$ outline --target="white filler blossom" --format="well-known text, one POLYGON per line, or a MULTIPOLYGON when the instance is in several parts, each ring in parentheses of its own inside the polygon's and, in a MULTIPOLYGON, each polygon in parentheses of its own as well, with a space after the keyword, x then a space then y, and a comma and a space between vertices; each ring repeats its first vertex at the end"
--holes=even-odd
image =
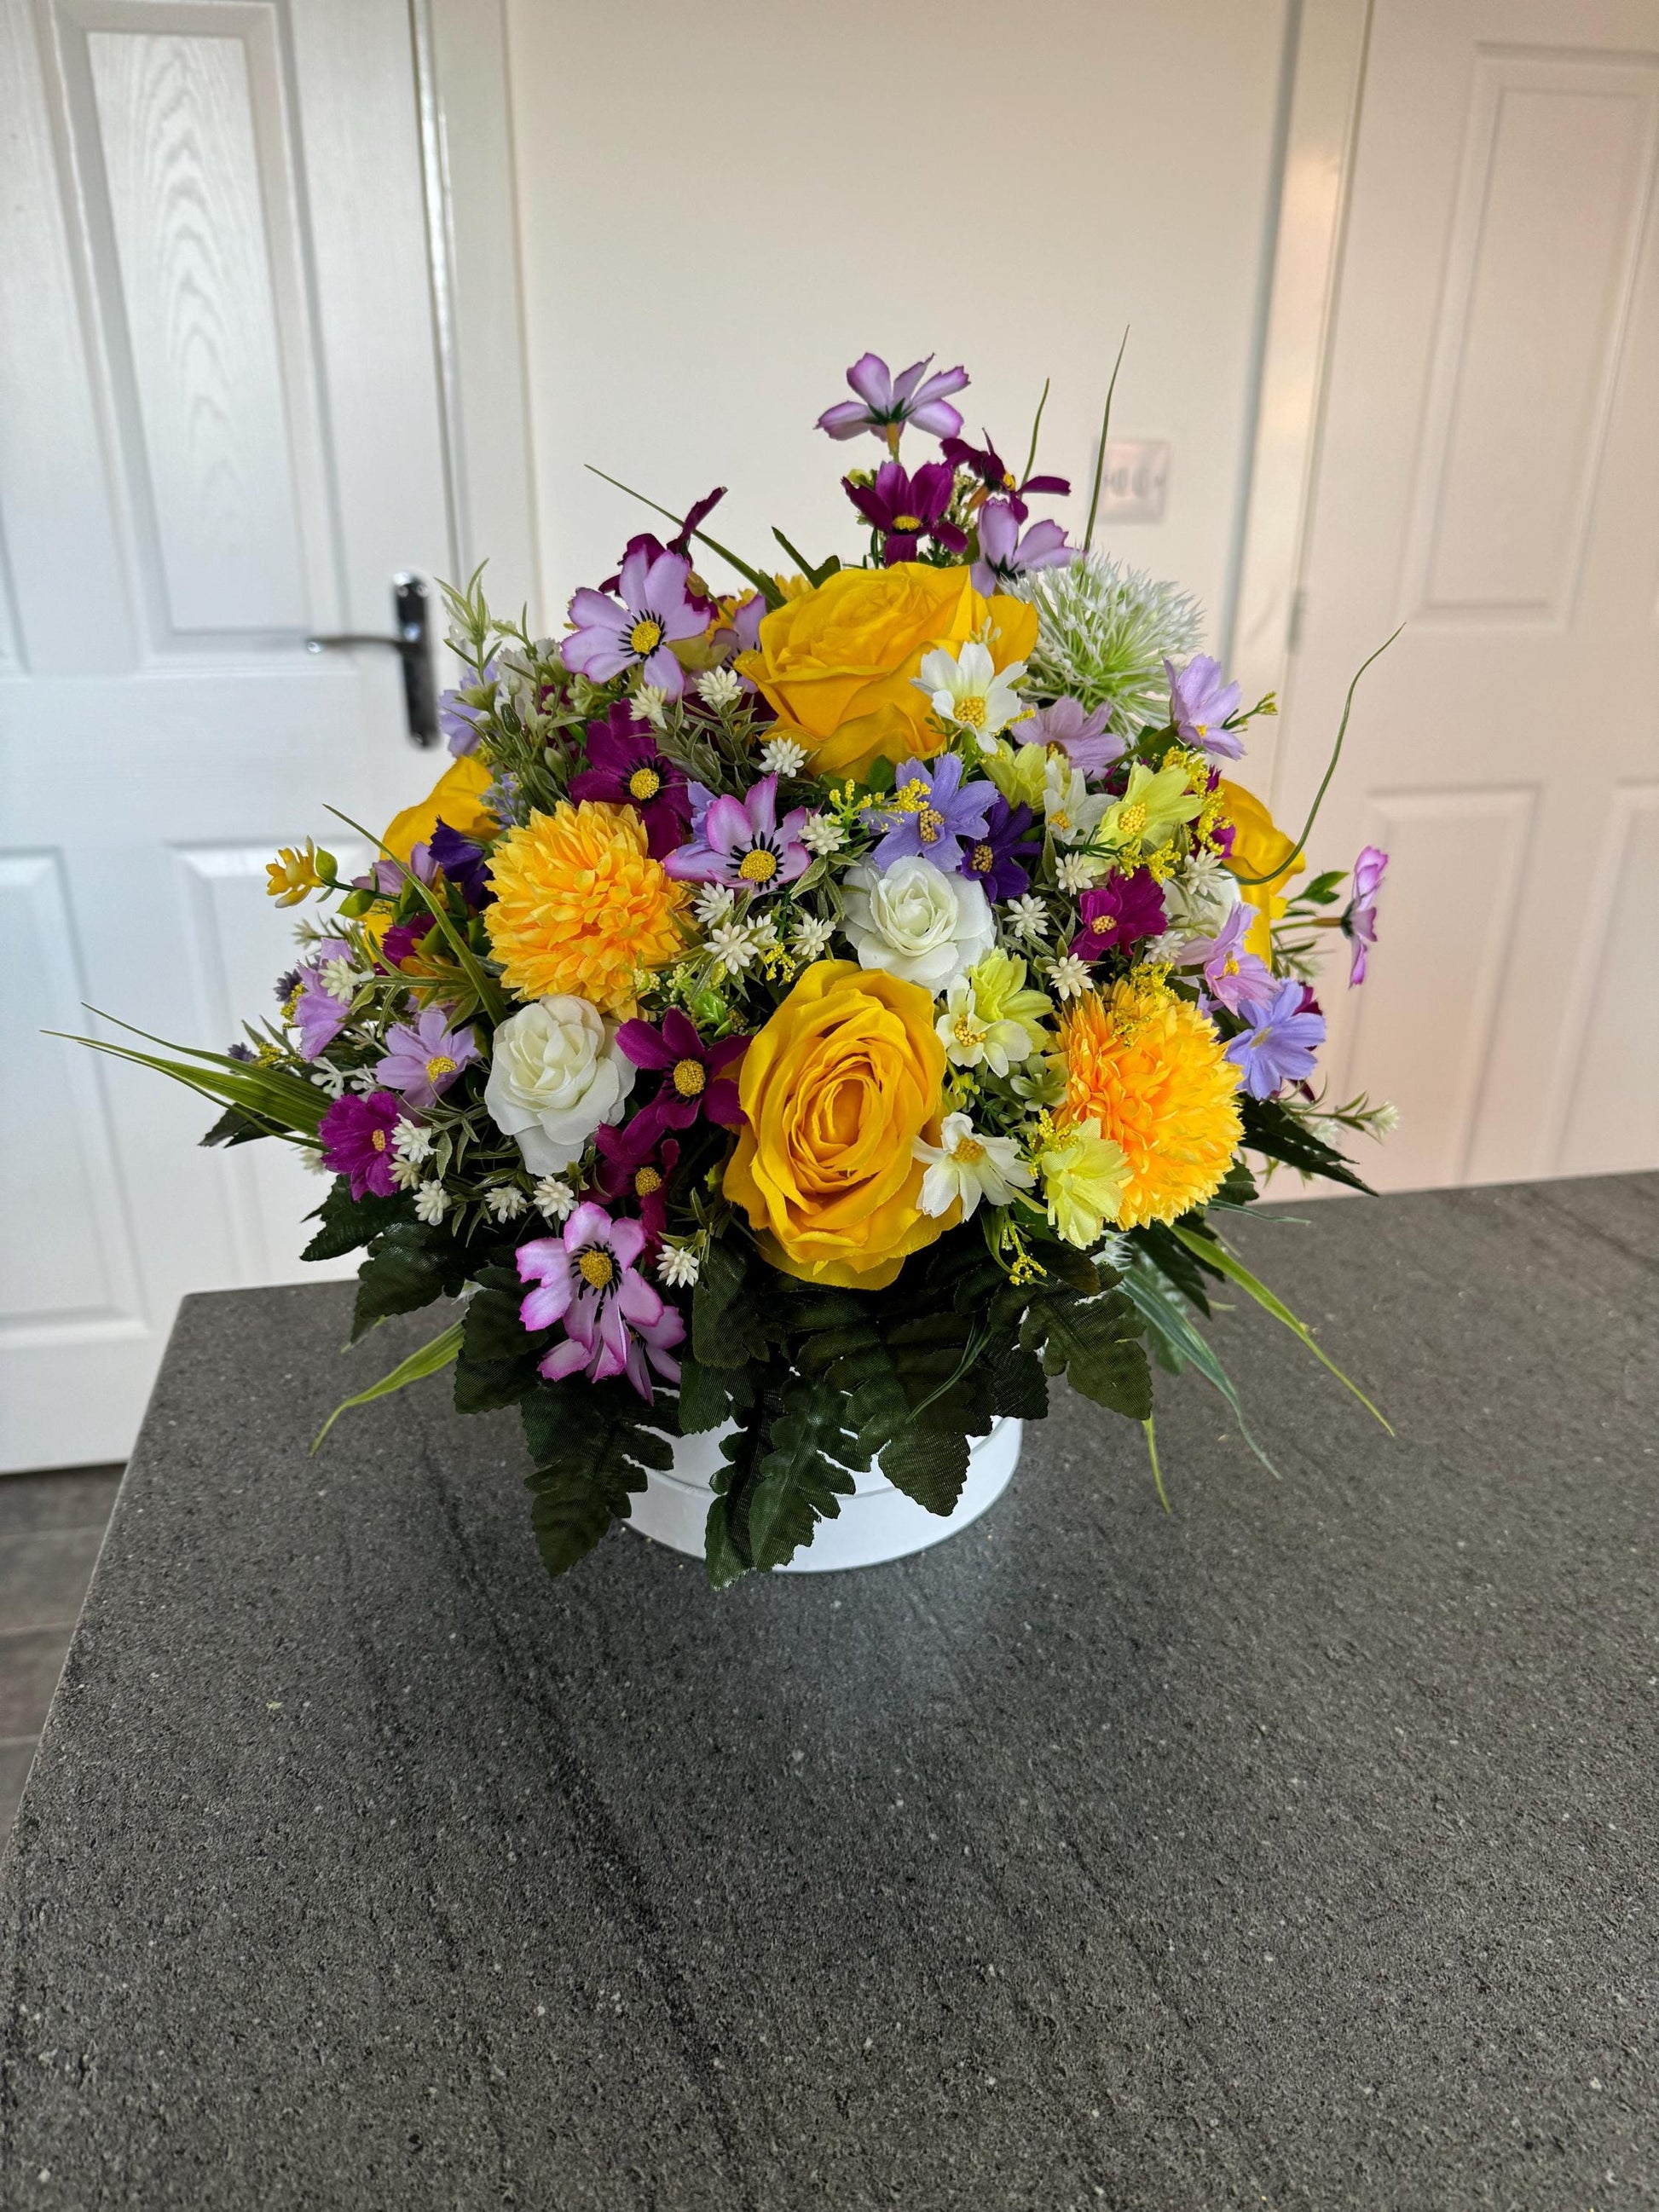
POLYGON ((576 1202, 575 1194, 570 1184, 561 1176, 549 1175, 540 1178, 534 1186, 532 1196, 535 1206, 544 1217, 553 1222, 562 1222, 574 1211, 576 1202))
POLYGON ((1063 1001, 1082 997, 1091 989, 1092 980, 1090 967, 1079 957, 1068 953, 1050 963, 1047 971, 1048 980, 1056 997, 1063 1001))
POLYGON ((484 1192, 484 1202, 492 1217, 500 1222, 518 1218, 528 1210, 529 1201, 524 1191, 515 1184, 504 1183, 493 1186, 484 1192))
POLYGON ((822 857, 840 850, 846 844, 848 834, 845 825, 835 817, 822 813, 815 813, 809 815, 799 831, 799 841, 816 855, 822 857))
POLYGON ((689 1288, 696 1285, 700 1273, 700 1261, 696 1254, 687 1246, 665 1245, 658 1260, 657 1271, 661 1280, 672 1287, 689 1288))
POLYGON ((723 712, 735 706, 744 697, 744 686, 736 673, 728 667, 720 667, 703 673, 696 680, 696 690, 705 703, 717 712, 723 712))
POLYGON ((773 738, 762 748, 760 763, 766 771, 783 776, 794 776, 804 765, 807 757, 806 749, 793 738, 773 738))
POLYGON ((1049 933, 1050 921, 1042 900, 1034 894, 1027 893, 1010 902, 1004 911, 1009 928, 1019 936, 1033 942, 1045 941, 1049 933))
POLYGON ((827 952, 834 935, 834 925, 819 916, 804 912, 798 916, 791 941, 791 948, 803 962, 810 963, 822 958, 827 952))
POLYGON ((653 685, 641 685, 634 696, 634 704, 636 709, 648 722, 659 730, 663 727, 667 695, 662 689, 653 685))
POLYGON ((713 927, 727 920, 734 909, 737 896, 730 887, 723 884, 712 883, 703 886, 694 897, 694 909, 701 924, 707 929, 713 927))
POLYGON ((401 1159, 417 1164, 425 1161, 432 1152, 434 1140, 431 1132, 425 1127, 405 1117, 400 1117, 392 1132, 392 1149, 401 1159))
POLYGON ((434 1180, 422 1184, 416 1195, 416 1212, 420 1220, 430 1226, 441 1223, 450 1200, 442 1182, 434 1180))
POLYGON ((933 1218, 944 1214, 959 1200, 963 1221, 971 1217, 983 1198, 995 1206, 1008 1205, 1017 1190, 1030 1188, 1035 1180, 1032 1170, 1021 1160, 1016 1139, 975 1132, 968 1115, 957 1112, 944 1117, 939 1146, 931 1146, 918 1139, 913 1145, 913 1157, 927 1164, 918 1199, 920 1211, 933 1218))
POLYGON ((708 932, 708 947, 720 965, 731 975, 741 975, 752 963, 769 939, 761 925, 741 921, 726 921, 708 932))

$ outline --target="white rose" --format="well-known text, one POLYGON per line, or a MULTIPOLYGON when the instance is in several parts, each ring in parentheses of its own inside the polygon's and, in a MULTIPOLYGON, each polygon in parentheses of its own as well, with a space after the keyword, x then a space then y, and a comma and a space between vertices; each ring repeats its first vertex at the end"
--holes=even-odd
POLYGON ((556 1174, 577 1160, 598 1127, 619 1121, 638 1071, 616 1048, 616 1030, 590 1002, 574 995, 550 995, 515 1013, 495 1030, 485 1097, 487 1109, 500 1130, 517 1139, 526 1169, 538 1176, 556 1174))
POLYGON ((961 876, 946 873, 919 857, 906 857, 880 873, 865 864, 848 871, 844 929, 863 968, 884 969, 939 994, 993 948, 995 923, 981 886, 961 876))

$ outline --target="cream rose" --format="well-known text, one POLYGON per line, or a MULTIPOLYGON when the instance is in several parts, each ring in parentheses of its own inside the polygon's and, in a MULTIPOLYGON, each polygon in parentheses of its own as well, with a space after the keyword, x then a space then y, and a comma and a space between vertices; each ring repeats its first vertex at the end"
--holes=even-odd
POLYGON ((598 1127, 620 1121, 637 1069, 616 1047, 616 1024, 605 1020, 592 1003, 575 995, 545 995, 502 1023, 495 1032, 490 1070, 485 1090, 485 1106, 497 1127, 517 1140, 526 1168, 536 1176, 556 1174, 576 1160, 598 1127))
POLYGON ((844 929, 863 968, 882 969, 939 994, 993 948, 994 921, 982 888, 965 878, 945 872, 921 857, 906 857, 883 872, 862 865, 848 871, 844 929))

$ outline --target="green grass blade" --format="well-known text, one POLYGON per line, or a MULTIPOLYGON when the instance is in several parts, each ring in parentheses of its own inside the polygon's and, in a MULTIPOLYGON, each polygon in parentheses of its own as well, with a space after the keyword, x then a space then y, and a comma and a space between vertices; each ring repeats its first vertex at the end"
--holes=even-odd
POLYGON ((492 978, 488 975, 453 924, 444 904, 383 842, 331 805, 325 809, 374 845, 399 868, 428 908, 478 999, 480 1006, 493 1024, 498 1025, 507 1018, 508 1006, 492 978))
POLYGON ((1103 409, 1094 481, 1083 550, 1085 554, 1091 550, 1103 476, 1104 461, 1115 387, 1129 332, 1127 325, 1115 362, 1103 409))
POLYGON ((1142 1424, 1146 1437, 1152 1471, 1159 1500, 1167 1516, 1171 1510, 1163 1481, 1156 1441, 1154 1419, 1149 1415, 1142 1424))
POLYGON ((1243 886, 1256 886, 1273 880, 1283 874, 1303 854, 1340 757, 1358 684, 1370 665, 1395 641, 1404 627, 1403 623, 1363 662, 1350 683, 1333 750, 1300 837, 1290 854, 1266 875, 1239 876, 1235 878, 1243 886))
POLYGON ((271 1072, 260 1072, 237 1062, 226 1062, 222 1068, 191 1066, 186 1060, 173 1060, 111 1042, 64 1032, 44 1032, 165 1074, 215 1103, 234 1106, 271 1124, 273 1134, 291 1134, 297 1132, 313 1138, 331 1101, 319 1088, 271 1072))
POLYGON ((1230 1408, 1240 1434, 1253 1455, 1278 1480, 1278 1470, 1254 1436, 1245 1418, 1237 1389, 1204 1336, 1179 1304, 1167 1299, 1146 1276, 1158 1272, 1149 1260, 1139 1259, 1123 1276, 1121 1286, 1153 1330, 1212 1386, 1230 1408))
POLYGON ((317 1453, 335 1423, 344 1412, 369 1403, 442 1370, 457 1358, 462 1345, 463 1322, 456 1322, 375 1382, 341 1403, 328 1418, 310 1448, 312 1456, 317 1453))

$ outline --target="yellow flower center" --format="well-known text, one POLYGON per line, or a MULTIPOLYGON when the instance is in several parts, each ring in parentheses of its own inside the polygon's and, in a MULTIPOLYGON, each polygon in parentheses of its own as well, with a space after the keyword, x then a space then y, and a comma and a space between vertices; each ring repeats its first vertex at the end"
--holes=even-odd
POLYGON ((741 880, 759 884, 769 881, 777 873, 778 863, 776 856, 769 851, 757 847, 747 853, 739 866, 738 872, 741 880))
POLYGON ((1208 728, 1207 723, 1199 722, 1194 725, 1194 732, 1201 741, 1207 737, 1208 728))
POLYGON ((973 1164, 984 1156, 985 1147, 980 1140, 972 1135, 965 1135, 958 1139, 953 1149, 951 1158, 965 1164, 973 1164))
POLYGON ((1072 827, 1072 818, 1067 811, 1061 810, 1054 813, 1050 817, 1051 825, 1057 834, 1067 834, 1072 827))
POLYGON ((1090 923, 1091 932, 1098 935, 1106 935, 1115 928, 1116 918, 1110 915, 1104 914, 1096 915, 1090 923))
POLYGON ((654 617, 645 616, 635 622, 628 635, 629 649, 643 659, 653 653, 661 642, 663 633, 661 625, 654 617))
POLYGON ((1118 817, 1120 832, 1127 838, 1139 837, 1145 830, 1147 821, 1147 811, 1144 802, 1137 801, 1121 807, 1118 817))
POLYGON ((634 1178, 634 1186, 636 1195, 643 1197, 653 1194, 662 1188, 663 1177, 656 1169, 646 1164, 637 1170, 634 1178))
POLYGON ((452 1057, 440 1054, 428 1060, 426 1064, 426 1072, 428 1080, 434 1082, 441 1078, 456 1073, 459 1063, 452 1057))
POLYGON ((706 1072, 701 1061, 688 1058, 678 1060, 672 1071, 672 1083, 675 1091, 683 1098, 695 1098, 702 1094, 706 1085, 706 1072))
POLYGON ((937 842, 944 825, 943 813, 933 806, 924 805, 918 811, 918 833, 922 842, 928 844, 937 842))
POLYGON ((630 797, 637 801, 647 801, 656 796, 661 788, 661 779, 657 771, 648 767, 641 767, 633 773, 629 779, 628 787, 630 797))
POLYGON ((1016 487, 1016 480, 1012 472, 1009 471, 1005 471, 1002 478, 1002 488, 1006 490, 1013 490, 1016 487))
POLYGON ((588 1285, 597 1290, 607 1289, 613 1280, 615 1271, 612 1259, 607 1252, 598 1248, 589 1248, 580 1255, 578 1263, 579 1272, 588 1285))
POLYGON ((1237 975, 1240 972, 1239 963, 1235 955, 1230 953, 1224 964, 1224 973, 1229 975, 1237 975))
POLYGON ((910 534, 919 532, 923 527, 920 518, 911 514, 902 514, 896 517, 891 528, 897 532, 910 534))
POLYGON ((388 1139, 385 1129, 377 1127, 371 1133, 371 1143, 374 1149, 378 1152, 385 1152, 388 1139))
POLYGON ((994 860, 994 851, 990 844, 981 842, 973 848, 970 860, 970 864, 975 872, 988 873, 992 870, 994 860))
POLYGON ((987 712, 986 701, 982 695, 970 694, 959 698, 955 703, 955 717, 959 722, 977 729, 984 725, 987 712))
POLYGON ((954 1039, 960 1047, 968 1048, 981 1042, 988 1032, 975 1023, 967 1013, 957 1017, 953 1030, 954 1039))

